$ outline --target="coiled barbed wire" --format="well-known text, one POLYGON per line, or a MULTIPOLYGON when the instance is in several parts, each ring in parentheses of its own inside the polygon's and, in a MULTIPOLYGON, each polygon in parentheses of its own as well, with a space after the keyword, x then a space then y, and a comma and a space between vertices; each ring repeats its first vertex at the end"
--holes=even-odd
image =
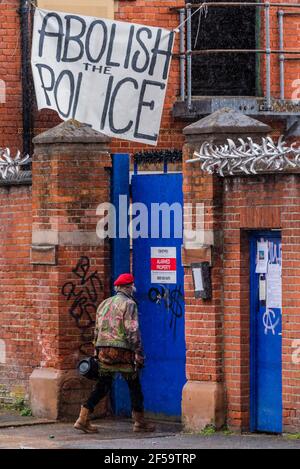
POLYGON ((3 179, 7 179, 9 175, 13 177, 18 175, 21 171, 21 167, 31 162, 31 160, 29 155, 22 157, 19 150, 14 158, 11 155, 10 149, 8 148, 2 149, 1 147, 0 152, 0 175, 3 179))
POLYGON ((188 160, 187 163, 191 163, 200 162, 202 170, 211 174, 216 173, 223 177, 229 175, 244 173, 248 175, 266 172, 280 172, 290 168, 300 168, 300 147, 295 148, 296 142, 289 147, 284 140, 283 134, 279 139, 277 144, 269 137, 263 138, 261 144, 253 142, 252 138, 247 137, 247 142, 241 138, 237 139, 240 145, 236 144, 233 140, 227 138, 227 143, 219 146, 205 141, 201 146, 200 151, 194 153, 195 158, 188 160))

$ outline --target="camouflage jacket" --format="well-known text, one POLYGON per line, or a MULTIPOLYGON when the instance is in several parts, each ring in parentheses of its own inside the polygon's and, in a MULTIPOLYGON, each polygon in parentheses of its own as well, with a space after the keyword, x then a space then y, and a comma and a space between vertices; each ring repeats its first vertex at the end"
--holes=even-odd
POLYGON ((139 326, 137 305, 134 299, 122 292, 118 292, 117 295, 107 299, 98 307, 96 319, 94 347, 115 347, 130 350, 140 355, 143 355, 140 331, 139 326))

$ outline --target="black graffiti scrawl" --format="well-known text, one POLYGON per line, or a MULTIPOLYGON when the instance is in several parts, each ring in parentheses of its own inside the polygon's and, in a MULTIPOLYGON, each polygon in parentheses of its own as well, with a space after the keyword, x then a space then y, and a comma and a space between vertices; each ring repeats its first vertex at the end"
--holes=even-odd
POLYGON ((177 327, 177 321, 183 317, 184 312, 183 305, 183 301, 184 297, 180 286, 173 289, 170 289, 164 286, 160 286, 160 288, 151 288, 148 293, 148 297, 151 302, 161 306, 164 305, 164 306, 169 317, 169 326, 173 333, 176 339, 177 327))
POLYGON ((81 333, 81 343, 79 351, 84 355, 88 354, 88 348, 92 345, 93 339, 93 327, 95 323, 95 319, 96 311, 101 299, 101 293, 103 290, 103 286, 98 271, 90 272, 90 259, 83 255, 79 260, 76 266, 72 271, 75 280, 65 283, 62 289, 62 293, 69 303, 70 305, 69 312, 71 316, 76 322, 76 324, 81 333))

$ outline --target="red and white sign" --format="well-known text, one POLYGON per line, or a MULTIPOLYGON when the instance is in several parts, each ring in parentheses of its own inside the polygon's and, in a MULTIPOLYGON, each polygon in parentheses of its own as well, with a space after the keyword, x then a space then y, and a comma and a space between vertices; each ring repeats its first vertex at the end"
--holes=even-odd
POLYGON ((162 247, 160 248, 151 248, 151 283, 166 284, 177 284, 177 256, 175 247, 162 247))

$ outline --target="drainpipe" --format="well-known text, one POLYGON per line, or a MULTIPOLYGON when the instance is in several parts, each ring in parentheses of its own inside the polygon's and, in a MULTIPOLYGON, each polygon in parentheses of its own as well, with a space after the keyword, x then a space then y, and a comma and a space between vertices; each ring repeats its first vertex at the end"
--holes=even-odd
MULTIPOLYGON (((280 65, 280 99, 283 100, 285 99, 285 57, 284 53, 281 53, 279 57, 280 65)), ((282 52, 284 49, 284 12, 285 11, 282 10, 278 11, 279 31, 279 48, 282 52)))
POLYGON ((187 10, 187 63, 187 98, 188 110, 192 110, 192 53, 191 55, 192 49, 192 15, 191 4, 186 4, 187 10))
POLYGON ((265 4, 265 23, 266 45, 266 110, 269 111, 272 109, 271 100, 271 49, 270 26, 270 8, 271 4, 268 0, 265 4))
MULTIPOLYGON (((180 30, 180 79, 181 97, 181 101, 184 102, 185 100, 186 93, 185 84, 186 63, 185 48, 185 28, 183 24, 180 30)), ((181 9, 180 10, 180 24, 184 23, 185 19, 185 9, 183 8, 181 9)))
POLYGON ((23 130, 23 153, 27 154, 31 154, 32 146, 32 95, 31 88, 32 84, 30 66, 30 10, 31 12, 30 3, 28 0, 20 0, 20 6, 19 10, 21 34, 21 69, 22 91, 22 108, 23 130))

